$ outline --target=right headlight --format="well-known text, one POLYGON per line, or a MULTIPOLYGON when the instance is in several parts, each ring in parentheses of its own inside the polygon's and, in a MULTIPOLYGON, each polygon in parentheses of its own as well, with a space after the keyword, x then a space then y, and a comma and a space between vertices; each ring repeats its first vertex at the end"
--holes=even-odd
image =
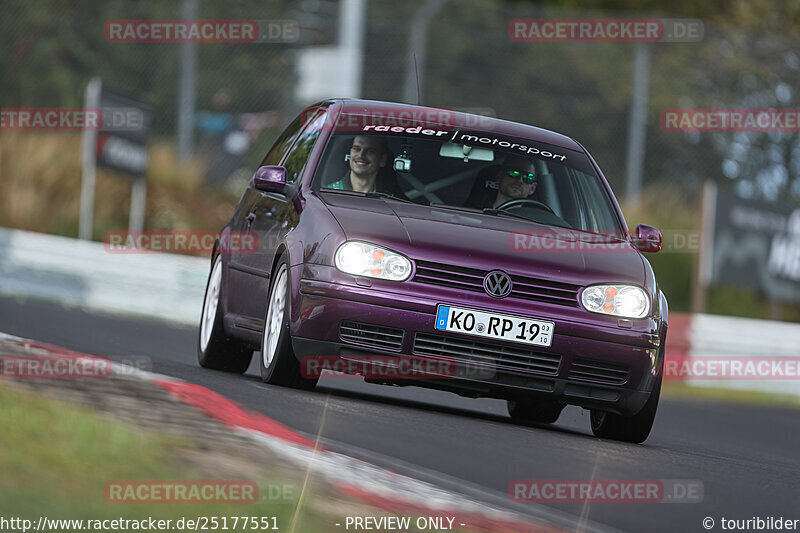
POLYGON ((650 310, 650 302, 646 293, 642 288, 633 285, 608 284, 586 287, 581 296, 582 305, 589 311, 596 313, 635 319, 646 317, 650 310))
POLYGON ((411 261, 403 255, 373 244, 359 241, 347 241, 340 246, 335 253, 334 262, 337 269, 348 274, 395 281, 405 281, 411 274, 411 261))

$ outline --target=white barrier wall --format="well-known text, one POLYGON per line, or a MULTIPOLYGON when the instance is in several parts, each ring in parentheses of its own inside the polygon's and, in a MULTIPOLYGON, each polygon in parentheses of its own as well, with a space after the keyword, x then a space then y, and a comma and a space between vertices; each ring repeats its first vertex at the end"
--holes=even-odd
MULTIPOLYGON (((800 381, 799 377, 781 376, 780 372, 795 369, 800 358, 800 324, 783 322, 703 314, 692 315, 687 334, 690 348, 688 355, 694 359, 706 360, 713 359, 727 362, 739 357, 742 362, 751 361, 757 365, 760 359, 770 361, 768 379, 755 379, 746 376, 738 379, 690 379, 685 382, 692 385, 773 393, 800 395, 800 381), (770 363, 775 360, 780 362, 774 365, 770 363)), ((759 368, 767 369, 766 363, 759 368)))
POLYGON ((204 291, 210 267, 210 259, 206 258, 160 253, 108 253, 102 243, 92 242, 37 233, 0 228, 0 294, 43 299, 96 311, 145 316, 190 325, 199 324, 204 291))

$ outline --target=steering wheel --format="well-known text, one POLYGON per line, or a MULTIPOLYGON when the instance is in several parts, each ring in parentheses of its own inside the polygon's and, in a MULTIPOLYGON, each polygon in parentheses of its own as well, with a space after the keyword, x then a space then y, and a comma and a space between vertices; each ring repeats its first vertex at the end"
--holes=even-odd
POLYGON ((528 199, 516 199, 505 202, 496 208, 498 209, 507 210, 507 209, 522 206, 526 206, 538 209, 545 210, 551 213, 551 214, 555 214, 551 207, 543 203, 536 200, 528 199))

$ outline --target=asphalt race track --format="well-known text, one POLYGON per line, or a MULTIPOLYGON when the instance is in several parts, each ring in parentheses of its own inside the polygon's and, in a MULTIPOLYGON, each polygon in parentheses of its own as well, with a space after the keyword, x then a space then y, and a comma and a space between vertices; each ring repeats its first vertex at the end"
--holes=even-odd
POLYGON ((704 501, 692 504, 642 503, 545 504, 551 508, 574 515, 575 519, 630 532, 677 532, 706 531, 701 523, 706 516, 716 521, 713 530, 721 530, 720 520, 777 517, 800 520, 800 411, 786 408, 746 407, 725 404, 662 400, 652 434, 643 446, 599 440, 591 435, 588 412, 568 407, 554 427, 517 427, 506 415, 504 401, 464 399, 453 394, 410 387, 398 388, 367 384, 358 379, 323 379, 314 393, 264 385, 256 375, 254 363, 245 377, 201 369, 196 362, 196 330, 146 321, 97 315, 44 303, 1 298, 0 303, 0 331, 99 355, 146 355, 153 359, 153 371, 198 383, 311 436, 320 435, 328 447, 341 449, 392 469, 465 492, 480 492, 485 500, 519 509, 508 497, 508 486, 515 479, 684 479, 701 481, 704 487, 704 501))

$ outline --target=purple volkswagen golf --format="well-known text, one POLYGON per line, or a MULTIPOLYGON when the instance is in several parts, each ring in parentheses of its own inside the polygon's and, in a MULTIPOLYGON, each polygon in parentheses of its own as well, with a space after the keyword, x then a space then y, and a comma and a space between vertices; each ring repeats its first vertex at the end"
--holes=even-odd
POLYGON ((360 374, 371 382, 437 388, 466 396, 506 399, 511 417, 522 424, 554 423, 566 404, 590 409, 592 431, 596 436, 632 442, 644 442, 651 429, 659 400, 667 324, 667 302, 643 253, 660 251, 660 231, 640 224, 631 236, 613 193, 593 158, 574 139, 528 125, 438 109, 382 102, 344 99, 326 101, 307 108, 289 125, 266 155, 216 244, 200 324, 198 355, 201 366, 243 374, 256 350, 264 382, 306 388, 315 386, 321 369, 360 374), (248 232, 258 239, 255 248, 235 250, 224 245, 236 232, 248 232))

